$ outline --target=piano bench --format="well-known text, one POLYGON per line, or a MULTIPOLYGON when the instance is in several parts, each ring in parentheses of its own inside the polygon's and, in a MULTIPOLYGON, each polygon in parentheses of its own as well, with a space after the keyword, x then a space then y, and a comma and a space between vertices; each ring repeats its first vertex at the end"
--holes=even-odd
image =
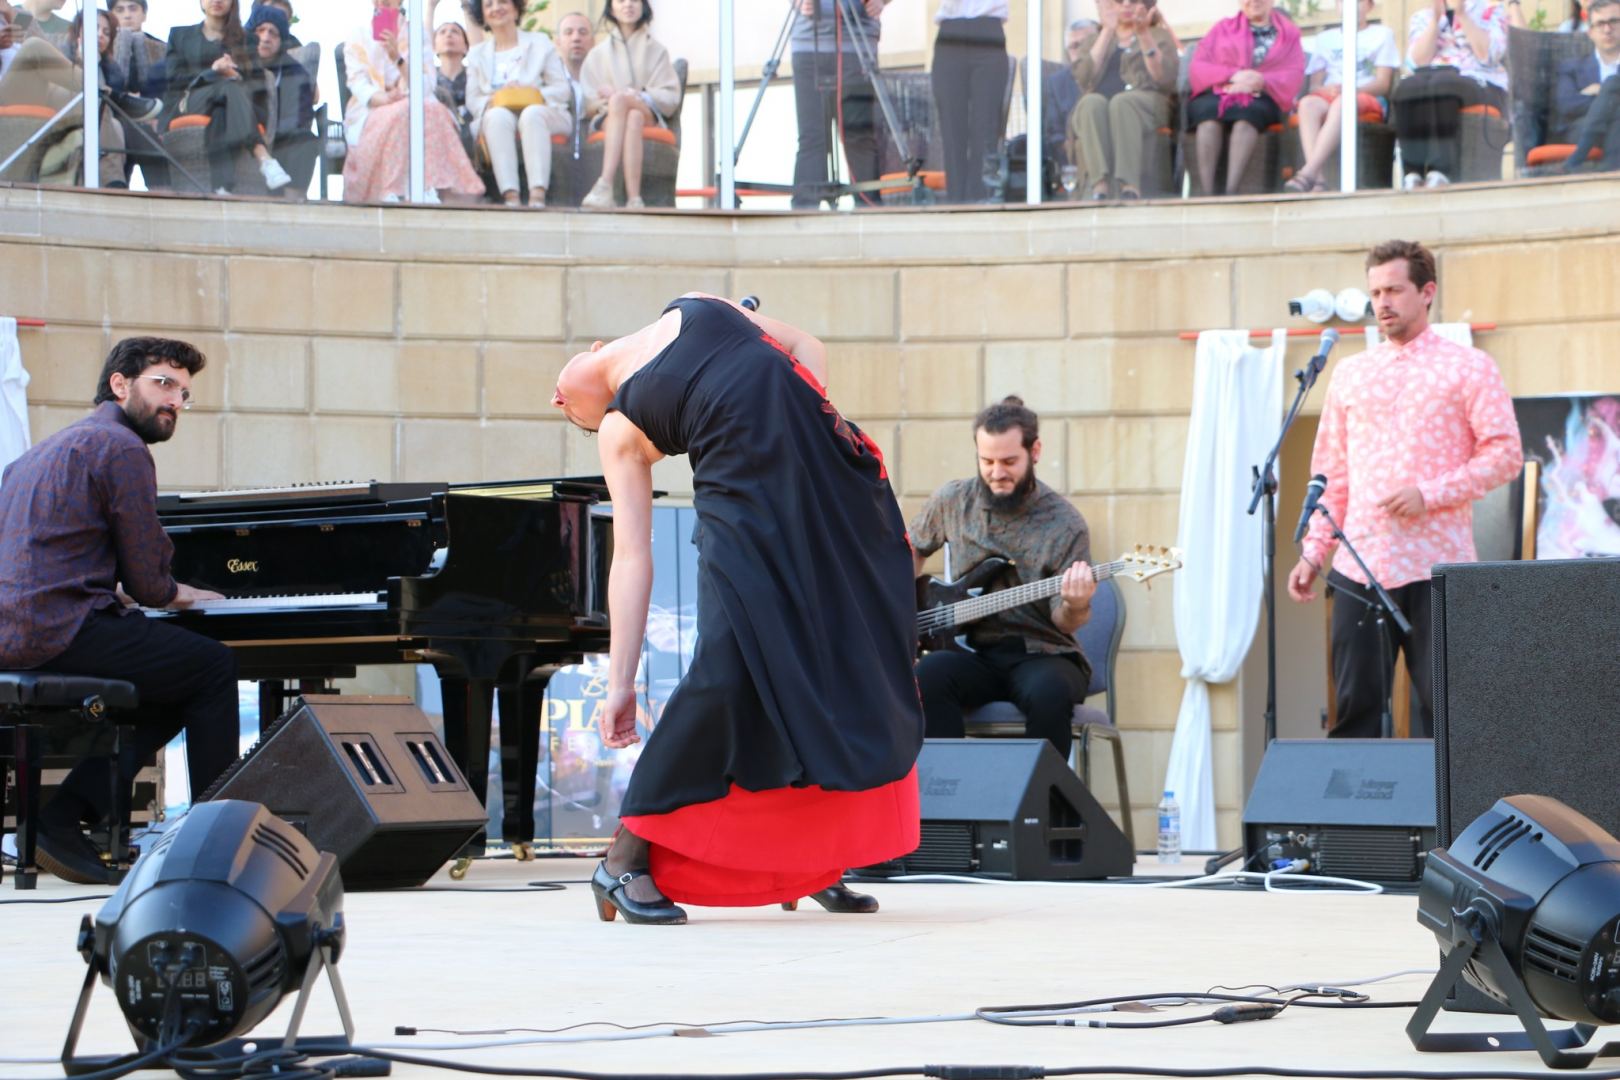
POLYGON ((116 808, 108 824, 107 847, 111 855, 114 881, 122 877, 129 833, 128 794, 119 790, 117 763, 130 728, 110 722, 110 713, 137 708, 140 699, 135 687, 129 682, 69 674, 31 671, 0 671, 0 762, 6 766, 0 774, 0 805, 14 810, 17 857, 14 887, 21 890, 33 889, 37 881, 36 832, 40 809, 46 729, 55 735, 67 729, 93 736, 111 734, 109 754, 114 762, 111 804, 116 808))

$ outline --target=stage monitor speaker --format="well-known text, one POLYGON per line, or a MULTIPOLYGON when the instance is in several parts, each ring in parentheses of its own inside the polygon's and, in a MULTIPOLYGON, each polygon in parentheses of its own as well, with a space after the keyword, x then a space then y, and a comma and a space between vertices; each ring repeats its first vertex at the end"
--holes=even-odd
POLYGON ((921 842, 916 851, 868 872, 891 874, 953 874, 1012 880, 1090 880, 1131 875, 1136 857, 1119 828, 1046 739, 927 739, 916 764, 921 802, 921 842))
POLYGON ((297 700, 262 736, 259 743, 225 773, 199 801, 235 799, 260 803, 304 832, 317 849, 337 855, 345 887, 351 891, 418 886, 427 880, 485 826, 486 814, 425 715, 408 697, 311 696, 297 700))
POLYGON ((1404 883, 1420 881, 1426 852, 1435 845, 1435 759, 1432 739, 1302 739, 1273 741, 1267 749, 1244 812, 1244 847, 1250 869, 1266 871, 1300 858, 1309 864, 1306 872, 1385 883, 1404 883))
MULTIPOLYGON (((1620 707, 1615 618, 1620 608, 1620 559, 1586 559, 1459 564, 1436 566, 1431 584, 1439 846, 1445 847, 1501 797, 1517 794, 1551 795, 1614 834, 1620 835, 1620 786, 1614 782, 1620 759, 1609 734, 1620 707)), ((1462 984, 1446 1008, 1500 1013, 1506 1009, 1473 988, 1462 984)))

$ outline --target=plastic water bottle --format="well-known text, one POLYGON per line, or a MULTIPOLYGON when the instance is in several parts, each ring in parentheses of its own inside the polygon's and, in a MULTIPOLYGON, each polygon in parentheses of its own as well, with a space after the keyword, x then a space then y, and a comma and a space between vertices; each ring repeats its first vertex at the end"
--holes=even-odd
POLYGON ((1172 791, 1166 790, 1158 807, 1158 861, 1162 864, 1180 863, 1181 859, 1181 823, 1179 806, 1172 791))

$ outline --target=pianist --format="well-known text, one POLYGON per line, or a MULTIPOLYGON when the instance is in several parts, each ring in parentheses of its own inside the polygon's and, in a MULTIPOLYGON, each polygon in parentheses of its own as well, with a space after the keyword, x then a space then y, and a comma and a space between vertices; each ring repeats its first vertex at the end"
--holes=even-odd
MULTIPOLYGON (((180 412, 189 407, 191 378, 204 367, 206 357, 186 342, 146 337, 122 340, 109 354, 98 382, 94 412, 23 453, 0 477, 0 669, 53 671, 129 681, 138 688, 142 708, 129 719, 139 733, 121 768, 131 782, 138 763, 185 729, 192 795, 197 796, 237 756, 238 722, 235 660, 224 644, 143 616, 129 601, 153 608, 181 608, 219 595, 176 583, 169 572, 173 546, 157 520, 155 466, 148 446, 173 436, 180 412)), ((109 761, 92 757, 73 768, 41 815, 37 852, 41 865, 64 879, 86 884, 108 880, 99 850, 81 828, 111 813, 109 761)))

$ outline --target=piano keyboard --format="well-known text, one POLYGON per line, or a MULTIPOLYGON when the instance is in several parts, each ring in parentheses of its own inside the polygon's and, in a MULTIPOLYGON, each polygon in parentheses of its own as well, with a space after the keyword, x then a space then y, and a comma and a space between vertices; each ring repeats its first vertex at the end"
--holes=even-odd
MULTIPOLYGON (((386 606, 386 594, 375 592, 358 592, 341 594, 296 595, 229 597, 217 600, 200 601, 186 610, 208 613, 241 612, 281 610, 306 610, 336 608, 382 608, 386 606)), ((144 609, 150 612, 158 609, 144 609)))
POLYGON ((277 500, 289 498, 310 498, 368 494, 377 481, 334 481, 211 491, 178 492, 174 497, 181 504, 232 503, 249 503, 260 500, 277 500))

